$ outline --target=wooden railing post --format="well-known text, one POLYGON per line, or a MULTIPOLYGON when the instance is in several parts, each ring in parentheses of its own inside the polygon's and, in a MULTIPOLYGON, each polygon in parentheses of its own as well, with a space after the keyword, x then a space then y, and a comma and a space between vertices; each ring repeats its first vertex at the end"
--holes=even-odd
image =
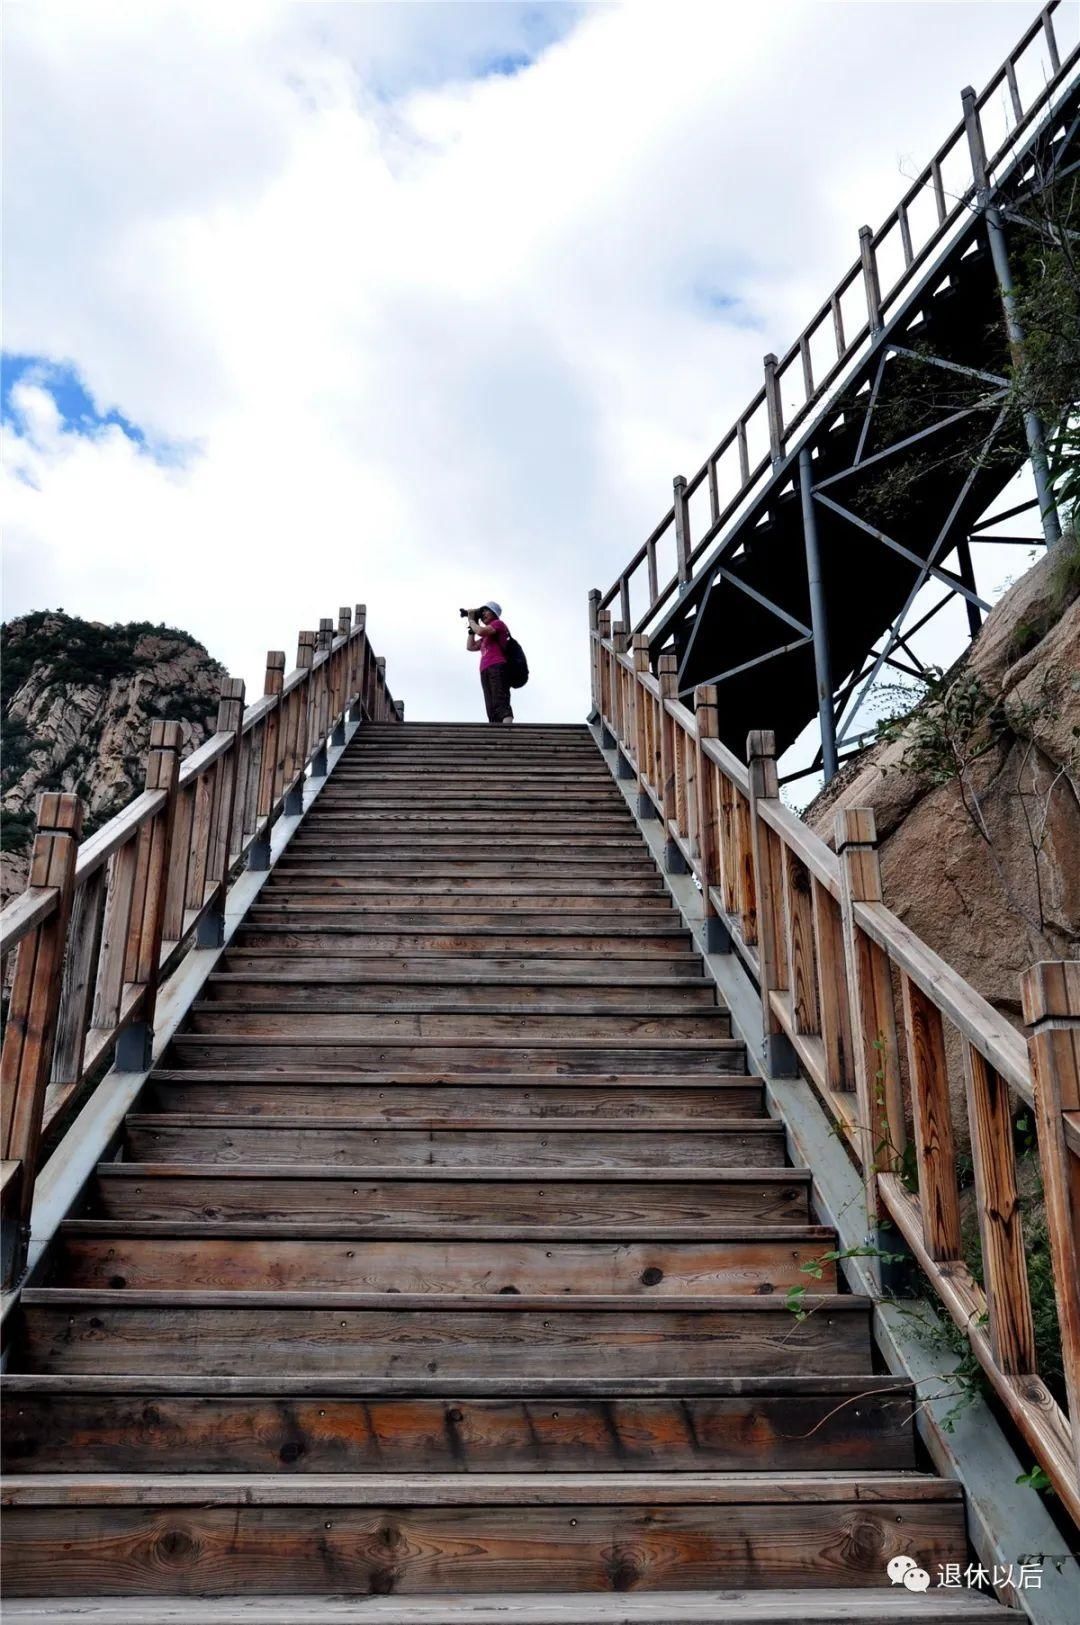
POLYGON ((797 1069, 795 1054, 772 1006, 771 993, 785 991, 787 983, 783 928, 783 879, 779 843, 757 813, 760 801, 779 799, 775 736, 773 730, 754 730, 749 733, 746 746, 748 767, 750 839, 753 862, 759 958, 759 981, 767 1064, 772 1076, 795 1076, 797 1069))
POLYGON ((73 892, 76 857, 83 816, 82 801, 74 794, 49 792, 38 796, 36 833, 30 863, 28 889, 56 890, 56 907, 51 916, 19 944, 0 1068, 3 1088, 1 1157, 4 1164, 2 1206, 5 1233, 1 1243, 4 1288, 10 1287, 25 1261, 33 1193, 38 1167, 42 1119, 54 1047, 62 971, 73 892))
POLYGON ((723 863, 720 824, 720 809, 717 781, 718 768, 703 750, 704 741, 719 737, 717 686, 709 684, 695 688, 695 714, 697 723, 696 770, 697 818, 703 917, 706 949, 711 953, 729 952, 731 948, 730 934, 713 898, 713 891, 723 887, 723 863))
POLYGON ((660 739, 660 776, 659 793, 661 805, 661 816, 665 838, 664 867, 668 874, 686 874, 689 867, 674 836, 672 826, 677 820, 677 776, 675 722, 666 709, 666 701, 677 699, 677 655, 672 649, 660 653, 657 666, 660 694, 659 717, 660 739))
POLYGON ((869 1226, 876 1235, 880 1207, 877 1172, 893 1169, 904 1148, 904 1123, 891 973, 887 955, 858 926, 853 913, 856 902, 881 903, 882 891, 874 811, 867 808, 839 808, 835 820, 835 847, 841 867, 843 927, 856 1093, 855 1147, 863 1174, 869 1226))
POLYGON ((1077 1479, 1080 1485, 1080 961, 1035 964, 1022 980, 1023 1015, 1032 1032, 1028 1045, 1035 1095, 1039 1155, 1042 1174, 1077 1479))
POLYGON ((673 480, 673 494, 677 573, 680 593, 689 586, 691 571, 690 558, 691 548, 689 510, 687 494, 687 479, 679 474, 673 480))
POLYGON ((267 654, 263 696, 275 698, 277 702, 266 718, 264 740, 256 810, 257 823, 264 826, 250 847, 247 862, 249 870, 263 871, 270 867, 270 817, 276 800, 281 791, 283 701, 282 696, 285 662, 284 651, 271 650, 267 654))
POLYGON ((649 639, 646 633, 634 633, 632 643, 632 656, 634 672, 634 712, 635 746, 639 787, 637 810, 639 818, 649 820, 656 819, 656 808, 648 789, 654 769, 649 722, 649 709, 651 698, 640 679, 649 673, 649 639))
POLYGON ((329 729, 332 685, 331 663, 332 659, 331 650, 334 634, 334 623, 330 617, 320 618, 317 636, 316 655, 323 657, 311 680, 313 684, 312 726, 315 749, 311 766, 311 778, 325 777, 327 772, 327 746, 329 729))
POLYGON ((143 1072, 150 1068, 167 890, 170 873, 182 734, 179 721, 152 720, 144 789, 164 792, 166 799, 163 809, 141 828, 138 839, 137 882, 129 925, 129 958, 126 981, 144 990, 141 1013, 118 1037, 114 1062, 118 1071, 143 1072))
POLYGON ((337 683, 334 703, 335 713, 332 743, 336 748, 345 744, 345 731, 349 705, 352 693, 351 673, 352 669, 352 651, 350 642, 352 629, 352 610, 347 606, 341 606, 339 610, 338 635, 346 640, 340 651, 337 683))
POLYGON ((881 296, 876 253, 873 241, 873 230, 868 226, 864 226, 859 229, 860 254, 870 330, 872 335, 878 333, 882 327, 881 296))
POLYGON ((354 612, 354 634, 351 646, 352 650, 352 662, 350 667, 349 690, 352 702, 350 707, 349 720, 356 722, 363 721, 364 695, 364 682, 366 666, 366 605, 357 603, 354 612))
POLYGON ((783 409, 777 370, 779 361, 775 354, 771 353, 764 357, 764 386, 771 461, 775 467, 784 459, 784 432, 783 409))
POLYGON ((241 752, 241 732, 244 708, 245 686, 242 679, 226 678, 222 685, 216 724, 216 733, 232 733, 233 739, 230 746, 214 765, 209 848, 206 864, 206 883, 215 889, 197 927, 196 944, 199 948, 219 948, 224 940, 224 914, 231 855, 230 846, 234 803, 241 752))
POLYGON ((285 781, 287 788, 284 810, 286 816, 297 816, 303 811, 303 790, 306 766, 311 739, 311 711, 312 689, 310 670, 314 657, 316 635, 315 631, 301 631, 298 637, 296 664, 297 670, 307 670, 308 677, 291 690, 288 717, 288 734, 286 746, 285 781))
POLYGON ((633 780, 636 775, 625 753, 630 744, 633 731, 632 697, 630 691, 631 679, 628 672, 620 663, 618 657, 628 651, 630 639, 627 622, 621 620, 614 623, 612 629, 612 639, 615 658, 612 663, 614 695, 613 714, 617 744, 616 775, 621 780, 633 780))
POLYGON ((377 657, 375 662, 376 676, 376 689, 375 720, 381 722, 388 721, 387 708, 386 679, 385 675, 386 667, 386 657, 377 657))
POLYGON ((597 640, 599 609, 601 590, 593 588, 588 595, 588 629, 590 656, 590 665, 591 705, 588 720, 595 723, 599 716, 599 661, 597 640))

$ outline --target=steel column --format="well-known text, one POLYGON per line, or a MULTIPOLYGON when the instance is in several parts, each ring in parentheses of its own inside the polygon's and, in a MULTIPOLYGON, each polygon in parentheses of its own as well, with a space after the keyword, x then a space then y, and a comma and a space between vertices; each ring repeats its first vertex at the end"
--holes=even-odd
POLYGON ((804 446, 799 453, 799 484, 810 603, 810 610, 824 778, 827 784, 836 775, 838 765, 826 602, 822 581, 816 514, 813 497, 810 447, 804 446))
MULTIPOLYGON (((979 203, 985 221, 993 267, 998 285, 1010 345, 1022 374, 1024 366, 1025 334, 1018 317, 1015 290, 1008 254, 1006 235, 999 208, 992 201, 980 118, 974 88, 968 87, 961 92, 964 119, 979 203)), ((1023 408, 1024 427, 1046 544, 1049 548, 1061 540, 1061 528, 1050 478, 1043 425, 1037 411, 1031 405, 1023 408)))

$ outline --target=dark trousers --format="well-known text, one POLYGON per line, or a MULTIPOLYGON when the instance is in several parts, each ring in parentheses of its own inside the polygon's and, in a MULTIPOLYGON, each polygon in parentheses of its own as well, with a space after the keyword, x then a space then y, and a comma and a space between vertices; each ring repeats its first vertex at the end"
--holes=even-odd
POLYGON ((486 667, 480 674, 487 714, 489 723, 501 723, 506 719, 513 719, 508 678, 508 667, 506 662, 486 667))

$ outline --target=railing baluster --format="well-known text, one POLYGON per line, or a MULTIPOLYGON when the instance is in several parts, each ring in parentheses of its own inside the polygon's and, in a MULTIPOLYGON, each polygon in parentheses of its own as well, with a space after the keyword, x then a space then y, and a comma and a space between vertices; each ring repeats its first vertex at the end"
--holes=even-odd
POLYGON ((977 1049, 968 1042, 963 1043, 972 1156, 990 1337, 995 1362, 1005 1375, 1026 1375, 1036 1371, 1036 1352, 1013 1141, 1011 1099, 1004 1080, 977 1049))
POLYGON ((809 873, 790 847, 782 844, 783 908, 787 962, 787 984, 790 995, 791 1020, 796 1033, 816 1034, 819 1030, 814 939, 813 909, 809 873))
POLYGON ((697 733, 695 774, 700 876, 702 891, 702 911, 705 924, 706 947, 711 952, 727 952, 731 946, 727 927, 716 906, 714 891, 724 895, 725 859, 721 834, 721 815, 717 792, 718 768, 705 754, 702 747, 705 740, 718 738, 719 723, 716 685, 699 685, 694 694, 697 733))
POLYGON ((746 749, 749 774, 749 817, 755 892, 758 913, 759 971, 764 1030, 771 1069, 776 1075, 791 1075, 795 1069, 795 1060, 771 1001, 771 994, 787 989, 786 957, 783 946, 782 866, 779 845, 771 830, 757 814, 757 803, 764 799, 777 800, 779 795, 776 761, 775 734, 770 730, 754 730, 748 736, 746 749))
POLYGON ((164 806, 142 826, 138 834, 140 885, 136 888, 131 910, 127 980, 144 991, 138 1018, 119 1037, 115 1063, 121 1071, 146 1071, 150 1066, 165 917, 177 799, 181 730, 179 722, 156 719, 151 722, 145 790, 164 792, 164 806))
POLYGON ((1080 961, 1038 964, 1028 971, 1022 981, 1023 1019, 1033 1030, 1028 1043, 1035 1093, 1038 1140, 1052 1262, 1077 1481, 1080 1485, 1080 1148, 1080 961))
POLYGON ((687 867, 673 835, 673 826, 677 827, 678 802, 677 787, 678 768, 674 720, 666 708, 665 700, 677 698, 677 656, 670 650, 660 654, 658 662, 658 676, 660 692, 659 719, 661 771, 659 788, 665 844, 665 867, 669 873, 683 873, 687 867))
POLYGON ((814 938, 818 977, 818 1002, 827 1086, 834 1091, 845 1092, 854 1089, 850 1017, 844 949, 843 925, 839 908, 829 891, 816 877, 811 877, 811 888, 814 938))
POLYGON ((868 1218, 876 1226, 879 1208, 876 1172, 892 1169, 904 1146, 904 1121, 891 975, 887 955, 857 926, 854 904, 881 902, 882 894, 874 814, 869 808, 839 808, 835 822, 837 855, 840 861, 843 892, 842 907, 856 1091, 857 1116, 853 1131, 866 1191, 868 1218))
POLYGON ((917 1161, 920 1208, 924 1242, 931 1257, 942 1262, 962 1258, 961 1222, 957 1184, 955 1141, 951 1114, 944 1031, 940 1012, 907 975, 901 974, 903 1017, 911 1092, 914 1146, 917 1161))
POLYGON ((30 862, 28 889, 45 889, 56 892, 56 905, 50 916, 19 943, 0 1069, 3 1084, 1 1160, 14 1166, 4 1170, 3 1217, 6 1231, 0 1251, 3 1258, 3 1287, 10 1287, 25 1258, 34 1185, 38 1169, 42 1119, 54 1045, 64 952, 72 899, 77 848, 83 815, 82 803, 76 795, 49 792, 38 797, 37 828, 30 862))

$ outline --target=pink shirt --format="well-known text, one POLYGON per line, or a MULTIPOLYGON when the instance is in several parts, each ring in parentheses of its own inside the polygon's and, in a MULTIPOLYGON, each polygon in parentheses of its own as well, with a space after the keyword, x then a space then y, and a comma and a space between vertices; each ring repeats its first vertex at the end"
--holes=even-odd
POLYGON ((510 635, 509 630, 502 620, 496 619, 485 624, 480 634, 482 646, 479 668, 481 672, 493 666, 506 663, 505 647, 510 635))

